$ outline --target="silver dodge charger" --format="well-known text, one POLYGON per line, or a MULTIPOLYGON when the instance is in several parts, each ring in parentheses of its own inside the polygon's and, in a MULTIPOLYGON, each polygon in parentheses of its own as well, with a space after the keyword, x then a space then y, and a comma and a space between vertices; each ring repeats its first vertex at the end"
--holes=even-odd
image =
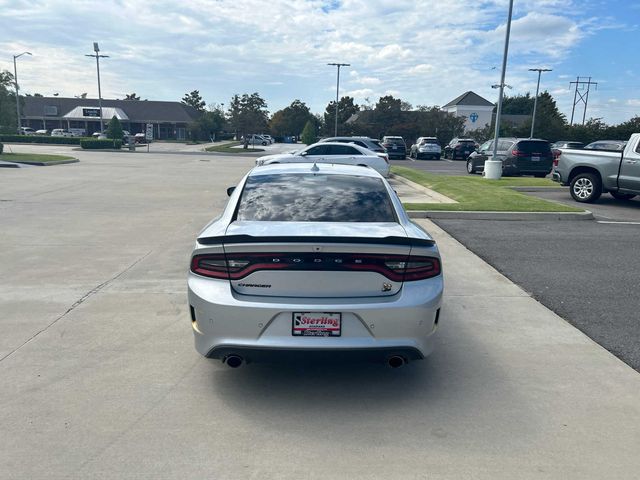
POLYGON ((205 357, 220 359, 234 369, 246 362, 267 361, 293 356, 307 360, 379 360, 397 368, 411 360, 424 358, 432 351, 434 334, 438 325, 443 289, 443 276, 440 256, 435 242, 424 230, 409 219, 397 195, 384 178, 373 169, 360 166, 321 164, 280 164, 255 168, 246 175, 235 189, 229 189, 230 199, 222 215, 213 221, 199 234, 191 259, 188 281, 188 297, 196 349, 205 357))

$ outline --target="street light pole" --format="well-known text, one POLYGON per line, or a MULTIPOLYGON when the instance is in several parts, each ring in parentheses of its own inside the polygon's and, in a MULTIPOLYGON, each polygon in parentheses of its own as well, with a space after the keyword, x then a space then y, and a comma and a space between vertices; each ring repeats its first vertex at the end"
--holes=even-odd
POLYGON ((334 136, 338 137, 338 113, 339 91, 340 71, 340 67, 345 66, 350 66, 350 64, 342 63, 328 63, 327 65, 333 66, 337 66, 337 77, 336 100, 336 106, 335 121, 335 125, 334 136))
POLYGON ((17 122, 18 127, 17 132, 19 135, 21 132, 21 118, 20 114, 19 93, 19 89, 17 71, 17 64, 16 59, 26 54, 30 56, 33 55, 29 52, 24 52, 18 55, 13 55, 14 71, 14 80, 16 100, 17 122))
POLYGON ((552 71, 552 69, 536 68, 532 68, 528 71, 538 71, 538 78, 537 82, 536 95, 534 101, 534 106, 532 118, 532 123, 531 127, 530 138, 533 138, 535 123, 537 106, 539 90, 540 80, 542 72, 547 72, 552 71))
POLYGON ((95 54, 87 54, 84 56, 91 57, 96 57, 97 75, 98 84, 99 102, 100 125, 101 133, 105 132, 104 131, 103 119, 102 112, 102 105, 101 88, 100 79, 99 58, 109 58, 109 55, 99 55, 99 47, 97 42, 93 42, 94 50, 95 54))
POLYGON ((511 24, 513 7, 513 0, 509 0, 509 4, 508 17, 506 29, 505 41, 501 77, 501 81, 499 85, 499 97, 496 115, 493 151, 492 160, 485 161, 485 166, 484 173, 486 179, 500 179, 502 175, 502 161, 497 159, 498 144, 500 125, 503 98, 504 94, 505 80, 508 52, 511 24))

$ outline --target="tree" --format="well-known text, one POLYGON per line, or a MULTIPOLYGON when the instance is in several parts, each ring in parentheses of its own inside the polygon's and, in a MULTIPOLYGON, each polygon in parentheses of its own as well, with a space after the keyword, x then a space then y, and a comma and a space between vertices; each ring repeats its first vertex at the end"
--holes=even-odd
MULTIPOLYGON (((346 123, 354 114, 360 111, 360 107, 355 102, 353 97, 345 96, 340 98, 338 105, 338 123, 339 133, 345 135, 351 135, 353 132, 353 127, 346 123)), ((335 101, 331 101, 327 106, 324 113, 323 126, 323 134, 329 136, 333 136, 335 129, 335 114, 336 106, 335 101)))
POLYGON ((184 95, 181 101, 183 104, 191 106, 197 110, 201 112, 205 110, 206 103, 201 96, 198 90, 193 91, 184 95))
POLYGON ((310 119, 306 124, 302 132, 301 136, 301 140, 303 144, 309 145, 315 143, 317 139, 316 131, 313 123, 310 119))
POLYGON ((3 71, 0 71, 0 133, 15 133, 17 128, 16 111, 16 106, 15 93, 11 90, 15 87, 13 74, 6 70, 3 71))
POLYGON ((232 127, 236 132, 236 137, 245 136, 252 133, 257 133, 266 129, 268 115, 267 104, 256 91, 252 94, 234 95, 230 101, 227 113, 228 120, 232 127))
POLYGON ((136 95, 135 91, 134 93, 128 94, 126 94, 124 100, 138 101, 140 100, 140 96, 136 95))
POLYGON ((194 140, 216 140, 217 134, 223 130, 226 124, 226 120, 224 112, 219 105, 209 106, 209 107, 197 120, 190 125, 191 138, 194 140))
POLYGON ((402 100, 394 98, 391 94, 380 98, 373 110, 375 123, 381 128, 382 132, 386 133, 390 131, 391 126, 401 123, 402 100))
POLYGON ((313 117, 308 106, 300 100, 296 99, 287 107, 274 113, 269 123, 270 131, 274 136, 299 136, 306 125, 313 117))
POLYGON ((123 136, 123 130, 120 122, 115 114, 109 122, 106 132, 107 138, 117 140, 122 140, 123 136))

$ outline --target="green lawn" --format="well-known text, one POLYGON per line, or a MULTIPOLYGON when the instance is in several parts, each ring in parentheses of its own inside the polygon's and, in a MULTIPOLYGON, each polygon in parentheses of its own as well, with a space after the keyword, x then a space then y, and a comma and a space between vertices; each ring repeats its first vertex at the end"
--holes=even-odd
POLYGON ((70 160, 77 160, 74 158, 69 156, 59 155, 37 154, 7 153, 2 153, 0 156, 0 160, 10 162, 30 164, 41 164, 52 165, 62 163, 69 163, 70 160))
POLYGON ((208 147, 204 150, 211 152, 232 153, 232 154, 252 152, 260 152, 265 150, 263 149, 250 147, 247 149, 231 148, 243 144, 239 141, 235 141, 220 145, 208 147))
POLYGON ((392 172, 440 193, 458 202, 457 204, 417 204, 413 203, 405 204, 406 210, 442 210, 465 211, 503 211, 526 212, 579 212, 584 210, 565 205, 532 197, 508 188, 512 186, 548 186, 552 188, 557 184, 548 179, 526 178, 522 177, 516 178, 505 177, 499 180, 486 180, 479 176, 452 176, 436 175, 403 167, 393 167, 392 172))

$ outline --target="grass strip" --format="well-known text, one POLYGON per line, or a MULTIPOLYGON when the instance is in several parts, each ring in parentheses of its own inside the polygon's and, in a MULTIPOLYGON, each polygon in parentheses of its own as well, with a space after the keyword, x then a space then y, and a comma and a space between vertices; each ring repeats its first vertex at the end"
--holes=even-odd
POLYGON ((59 155, 38 154, 24 153, 4 153, 0 155, 0 160, 9 162, 29 164, 41 164, 52 165, 62 163, 67 163, 71 160, 76 160, 74 157, 59 155))
POLYGON ((242 144, 243 142, 237 141, 235 142, 226 143, 221 145, 217 145, 205 148, 206 151, 213 152, 230 153, 234 154, 252 152, 259 152, 264 151, 264 149, 256 148, 241 149, 237 148, 232 148, 242 144))
POLYGON ((551 180, 531 178, 503 178, 499 180, 486 180, 482 177, 437 175, 404 167, 393 166, 392 172, 444 195, 460 203, 454 204, 412 203, 403 204, 407 210, 456 211, 489 211, 512 212, 580 212, 584 210, 566 205, 529 196, 508 188, 512 186, 549 186, 551 180))

